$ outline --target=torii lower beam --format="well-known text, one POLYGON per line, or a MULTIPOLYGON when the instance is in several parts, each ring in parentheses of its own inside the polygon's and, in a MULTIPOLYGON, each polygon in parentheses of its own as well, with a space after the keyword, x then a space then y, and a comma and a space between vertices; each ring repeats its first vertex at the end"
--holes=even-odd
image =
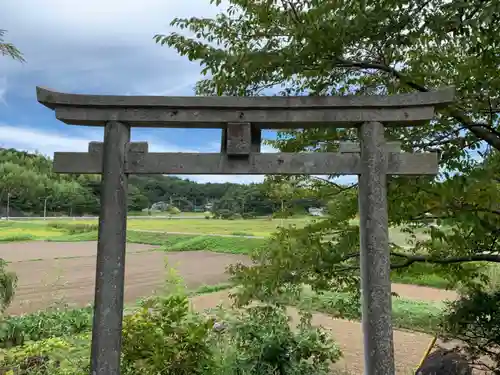
MULTIPOLYGON (((228 174, 255 175, 273 174, 288 175, 358 175, 362 173, 361 157, 355 154, 331 153, 250 153, 247 158, 236 158, 220 153, 151 153, 129 150, 126 157, 125 170, 126 174, 167 174, 188 175, 205 174, 209 175, 228 174)), ((438 158, 436 153, 389 153, 387 173, 393 175, 435 175, 438 158)), ((102 163, 103 154, 94 150, 87 153, 56 152, 54 156, 54 171, 58 173, 89 174, 98 174, 103 173, 102 163)))

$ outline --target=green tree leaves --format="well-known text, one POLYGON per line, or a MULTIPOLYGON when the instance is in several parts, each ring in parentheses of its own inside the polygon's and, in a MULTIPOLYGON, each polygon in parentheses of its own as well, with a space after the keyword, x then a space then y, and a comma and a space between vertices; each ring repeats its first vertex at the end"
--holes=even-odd
POLYGON ((10 43, 4 41, 4 37, 7 32, 8 31, 4 30, 0 29, 0 55, 7 56, 11 58, 20 62, 25 62, 25 60, 22 53, 11 43, 10 43))
MULTIPOLYGON (((498 66, 500 4, 496 1, 390 0, 346 0, 333 2, 312 0, 230 0, 227 9, 210 19, 198 18, 176 19, 171 22, 178 30, 167 35, 155 35, 156 42, 171 47, 190 60, 199 62, 206 78, 199 81, 196 87, 197 95, 262 95, 272 89, 279 95, 359 95, 390 94, 431 90, 450 85, 456 86, 457 98, 455 105, 438 111, 436 118, 429 126, 386 129, 386 139, 401 142, 404 152, 436 151, 440 153, 441 174, 438 179, 389 177, 389 219, 391 225, 400 227, 407 233, 408 243, 404 246, 393 244, 394 266, 424 261, 454 264, 448 266, 450 279, 470 279, 471 273, 457 259, 499 251, 500 216, 493 202, 498 201, 499 161, 500 139, 498 116, 500 85, 498 66)), ((359 260, 350 254, 357 252, 357 225, 352 219, 357 207, 357 190, 355 186, 338 195, 339 187, 324 181, 318 192, 329 197, 329 218, 300 230, 286 229, 276 237, 286 242, 270 244, 267 254, 255 255, 266 260, 251 271, 245 268, 237 272, 238 277, 254 280, 264 292, 283 279, 283 267, 297 267, 293 282, 324 280, 328 288, 348 272, 356 276, 359 260)), ((284 152, 313 151, 336 151, 338 140, 356 140, 355 130, 329 128, 282 131, 270 144, 284 152)))

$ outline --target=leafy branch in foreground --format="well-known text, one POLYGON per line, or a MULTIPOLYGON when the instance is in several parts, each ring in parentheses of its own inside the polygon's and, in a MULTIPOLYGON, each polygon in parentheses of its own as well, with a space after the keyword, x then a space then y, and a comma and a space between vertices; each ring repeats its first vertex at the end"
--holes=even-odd
POLYGON ((20 62, 25 62, 23 55, 12 43, 8 43, 4 41, 4 37, 7 32, 6 30, 0 29, 0 54, 4 56, 7 56, 11 58, 20 62))

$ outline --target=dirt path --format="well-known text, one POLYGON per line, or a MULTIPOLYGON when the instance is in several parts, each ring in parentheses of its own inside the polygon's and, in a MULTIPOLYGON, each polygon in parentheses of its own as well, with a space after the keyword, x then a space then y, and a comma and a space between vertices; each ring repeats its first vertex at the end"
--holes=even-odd
POLYGON ((438 302, 448 300, 454 300, 458 298, 457 292, 450 290, 446 290, 422 286, 411 285, 407 284, 392 284, 392 291, 396 293, 401 297, 414 300, 418 300, 430 302, 438 302))

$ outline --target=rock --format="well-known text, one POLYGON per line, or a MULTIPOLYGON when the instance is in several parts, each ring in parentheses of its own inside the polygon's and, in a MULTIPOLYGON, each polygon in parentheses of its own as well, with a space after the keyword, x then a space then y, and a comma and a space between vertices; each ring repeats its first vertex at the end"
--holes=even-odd
POLYGON ((416 375, 472 375, 472 368, 465 357, 455 350, 438 349, 427 357, 424 361, 421 367, 417 370, 416 375))

